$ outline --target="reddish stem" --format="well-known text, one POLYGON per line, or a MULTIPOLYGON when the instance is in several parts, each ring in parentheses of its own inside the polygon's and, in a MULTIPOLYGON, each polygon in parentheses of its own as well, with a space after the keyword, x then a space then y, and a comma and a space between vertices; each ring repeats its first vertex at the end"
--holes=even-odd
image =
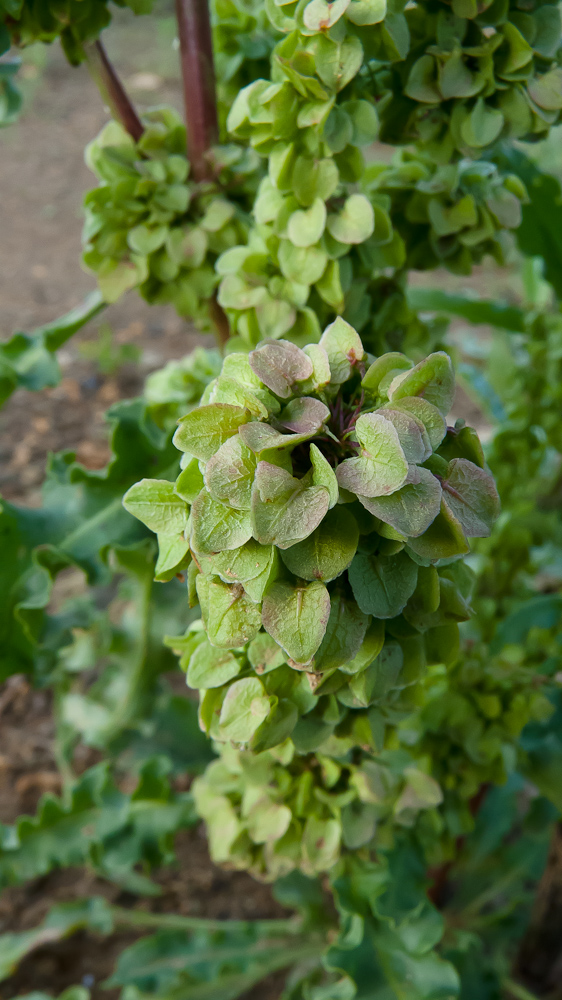
POLYGON ((99 89, 103 99, 109 108, 114 119, 120 122, 136 143, 144 133, 144 128, 137 113, 112 65, 100 40, 99 39, 93 43, 84 46, 87 64, 91 75, 99 89))
POLYGON ((176 0, 176 6, 188 142, 188 152, 193 176, 196 181, 212 180, 212 170, 207 158, 208 151, 218 140, 218 123, 212 41, 208 0, 176 0))

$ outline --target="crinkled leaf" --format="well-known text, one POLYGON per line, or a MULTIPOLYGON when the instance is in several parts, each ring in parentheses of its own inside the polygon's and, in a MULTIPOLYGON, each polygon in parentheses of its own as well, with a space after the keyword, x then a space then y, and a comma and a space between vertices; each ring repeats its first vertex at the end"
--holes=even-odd
POLYGON ((403 552, 399 552, 395 555, 387 556, 358 552, 355 557, 348 572, 349 579, 356 601, 363 612, 382 619, 393 618, 401 612, 416 588, 418 566, 403 552))
POLYGON ((236 434, 240 426, 248 421, 249 413, 245 408, 223 403, 212 403, 195 409, 182 418, 173 439, 175 445, 178 449, 189 453, 197 458, 207 461, 221 446, 226 440, 236 434))
POLYGON ((257 602, 261 601, 265 589, 274 576, 278 559, 275 548, 270 545, 262 545, 251 538, 248 542, 235 550, 218 553, 208 558, 212 572, 218 575, 226 582, 237 582, 242 583, 246 592, 253 601, 257 602))
POLYGON ((326 405, 317 399, 306 397, 302 397, 292 400, 286 405, 278 416, 277 421, 285 428, 296 434, 314 434, 320 431, 324 422, 330 417, 330 411, 326 405))
POLYGON ((249 510, 251 506, 251 490, 256 467, 256 459, 254 454, 244 443, 239 434, 228 439, 211 458, 206 465, 204 476, 207 490, 214 499, 238 510, 249 510))
POLYGON ((255 455, 263 451, 269 451, 273 449, 280 449, 293 448, 298 444, 309 439, 315 432, 314 430, 308 433, 290 434, 277 430, 268 423, 254 422, 244 425, 240 430, 240 437, 244 443, 255 455))
POLYGON ((330 597, 324 584, 317 582, 301 585, 279 582, 271 587, 264 597, 262 608, 262 621, 265 629, 296 663, 305 664, 310 662, 320 645, 325 633, 330 611, 330 597))
POLYGON ((240 548, 252 535, 252 527, 250 513, 243 510, 236 510, 213 499, 206 490, 202 490, 193 505, 191 513, 191 541, 195 552, 206 554, 240 548))
POLYGON ((274 544, 281 549, 285 549, 310 535, 320 523, 328 510, 330 499, 328 491, 324 486, 306 486, 305 481, 295 479, 289 472, 268 462, 263 461, 258 463, 252 496, 252 520, 254 537, 263 544, 274 544))
POLYGON ((313 372, 313 366, 309 357, 297 346, 287 341, 266 341, 249 354, 249 362, 252 370, 264 385, 281 398, 288 399, 291 395, 295 384, 310 378, 313 372))
POLYGON ((256 635, 261 625, 260 608, 247 596, 241 584, 228 585, 216 577, 199 574, 196 581, 197 593, 200 601, 202 617, 208 637, 213 645, 226 648, 234 648, 242 646, 256 635))

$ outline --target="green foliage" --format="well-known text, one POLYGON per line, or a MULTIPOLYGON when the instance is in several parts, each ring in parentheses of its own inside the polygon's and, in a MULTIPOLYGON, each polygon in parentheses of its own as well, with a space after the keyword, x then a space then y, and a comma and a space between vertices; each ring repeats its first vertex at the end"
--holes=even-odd
POLYGON ((19 884, 45 874, 54 868, 91 864, 103 876, 133 892, 157 894, 158 889, 137 866, 141 866, 146 870, 171 858, 172 836, 177 830, 191 825, 197 820, 189 793, 173 793, 166 778, 166 762, 156 758, 143 765, 136 789, 129 795, 119 792, 105 764, 99 765, 84 773, 72 786, 67 803, 50 795, 43 798, 36 817, 21 817, 15 826, 1 828, 0 855, 0 883, 4 886, 19 884))
MULTIPOLYGON (((138 143, 114 122, 89 147, 87 159, 101 184, 86 196, 85 262, 97 275, 104 302, 132 289, 208 327, 219 315, 224 352, 198 350, 149 377, 144 399, 114 408, 113 458, 107 470, 91 474, 63 455, 52 459, 41 510, 4 507, 4 674, 23 669, 56 687, 59 759, 66 773, 66 794, 3 832, 0 876, 13 884, 63 865, 86 863, 130 892, 153 893, 150 868, 171 858, 173 832, 204 818, 214 861, 274 882, 278 901, 302 912, 302 920, 220 924, 136 911, 98 911, 99 901, 51 916, 38 930, 0 940, 8 969, 44 935, 102 922, 157 929, 122 954, 110 982, 128 997, 236 998, 273 970, 294 966, 283 1000, 448 1000, 457 996, 498 1000, 532 904, 530 888, 544 866, 549 832, 561 806, 560 700, 562 548, 560 517, 562 318, 528 287, 524 306, 408 286, 408 271, 442 267, 464 276, 491 256, 500 264, 512 230, 523 252, 544 260, 544 274, 559 294, 559 186, 508 142, 543 138, 560 117, 560 15, 553 3, 385 3, 378 0, 302 0, 292 3, 216 0, 213 12, 221 137, 207 154, 212 180, 195 183, 190 174, 184 125, 169 109, 148 113, 138 143), (446 425, 456 386, 445 340, 447 315, 493 327, 489 338, 462 337, 461 381, 493 424, 485 449, 464 421, 446 425), (61 607, 52 603, 53 581, 68 566, 84 574, 94 589, 118 579, 115 601, 96 590, 61 607), (194 703, 171 693, 160 675, 171 663, 162 635, 199 695, 198 730, 194 703), (103 751, 109 762, 73 778, 72 751, 79 742, 103 751), (113 769, 138 773, 137 791, 125 795, 113 781, 113 769), (167 774, 197 774, 190 794, 173 792, 167 774), (402 149, 380 164, 369 147, 378 138, 402 149), (323 896, 316 876, 333 891, 337 918, 323 896)), ((106 4, 4 1, 5 20, 16 43, 60 37, 73 62, 110 17, 106 4)), ((7 342, 2 355, 3 394, 56 381, 54 351, 88 314, 88 306, 76 318, 7 342)))
MULTIPOLYGON (((213 264, 217 255, 235 244, 244 233, 244 218, 236 204, 221 197, 218 187, 210 184, 202 192, 189 179, 189 164, 185 155, 185 129, 175 112, 168 110, 150 114, 144 134, 136 145, 122 127, 112 121, 86 151, 87 163, 102 182, 86 199, 85 248, 84 263, 97 273, 100 289, 106 301, 115 302, 127 289, 138 287, 148 302, 173 303, 181 315, 200 316, 212 295, 216 280, 213 264)), ((224 183, 233 165, 240 172, 253 170, 252 160, 233 147, 217 150, 216 168, 224 183)))
POLYGON ((95 292, 90 294, 82 304, 53 323, 47 324, 30 334, 16 333, 0 344, 0 405, 4 404, 13 392, 19 387, 37 391, 45 387, 57 385, 60 380, 60 371, 56 357, 56 352, 70 337, 98 314, 105 306, 99 293, 95 292))
MULTIPOLYGON (((50 43, 59 37, 68 60, 75 65, 84 59, 83 44, 96 39, 104 28, 110 23, 111 15, 107 0, 34 0, 0 0, 0 20, 9 33, 14 44, 24 46, 38 41, 50 43)), ((113 0, 118 6, 131 8, 135 14, 150 13, 154 0, 113 0)))

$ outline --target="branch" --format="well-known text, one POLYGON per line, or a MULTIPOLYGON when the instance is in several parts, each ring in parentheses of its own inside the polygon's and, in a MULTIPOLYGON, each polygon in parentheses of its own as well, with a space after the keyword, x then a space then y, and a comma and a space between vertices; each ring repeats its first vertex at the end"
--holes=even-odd
POLYGON ((112 116, 116 121, 120 122, 136 143, 144 133, 144 128, 100 40, 85 44, 84 48, 87 65, 91 76, 98 88, 105 103, 109 108, 112 116))
POLYGON ((218 140, 218 118, 216 102, 214 63, 208 0, 176 0, 176 7, 188 142, 188 153, 194 179, 200 181, 212 179, 212 170, 206 156, 209 150, 218 140))

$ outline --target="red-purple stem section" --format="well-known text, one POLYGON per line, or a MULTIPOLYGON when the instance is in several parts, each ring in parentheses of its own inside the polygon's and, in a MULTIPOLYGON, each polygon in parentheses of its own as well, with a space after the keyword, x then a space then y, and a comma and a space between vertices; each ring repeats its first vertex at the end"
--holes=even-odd
POLYGON ((218 140, 218 123, 212 41, 209 8, 207 0, 176 0, 176 7, 188 142, 188 152, 193 177, 197 182, 212 179, 212 171, 206 153, 218 140))
POLYGON ((144 128, 121 82, 114 69, 100 40, 99 39, 93 43, 85 46, 86 60, 90 73, 98 88, 114 119, 120 122, 136 143, 144 133, 144 128))

